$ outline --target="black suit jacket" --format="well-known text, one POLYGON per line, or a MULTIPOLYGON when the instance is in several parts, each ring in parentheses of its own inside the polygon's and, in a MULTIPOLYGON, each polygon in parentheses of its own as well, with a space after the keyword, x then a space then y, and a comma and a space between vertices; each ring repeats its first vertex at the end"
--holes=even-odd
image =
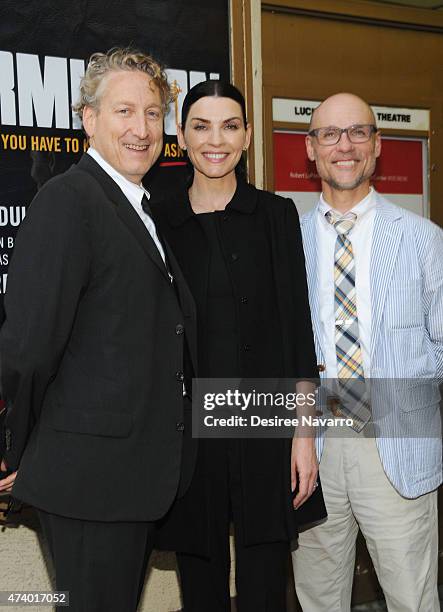
POLYGON ((75 167, 48 182, 36 196, 19 231, 10 268, 5 302, 6 318, 0 333, 3 393, 9 407, 6 428, 6 461, 11 468, 20 468, 12 495, 44 510, 75 518, 109 521, 153 521, 166 513, 175 496, 179 480, 183 429, 183 402, 182 391, 185 333, 191 356, 195 360, 195 305, 169 246, 165 246, 177 287, 172 286, 152 237, 118 186, 88 154, 75 167))

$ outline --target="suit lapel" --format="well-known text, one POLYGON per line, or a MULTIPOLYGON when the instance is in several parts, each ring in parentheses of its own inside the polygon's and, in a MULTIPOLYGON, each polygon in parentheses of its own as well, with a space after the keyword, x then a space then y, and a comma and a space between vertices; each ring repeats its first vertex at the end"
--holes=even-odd
POLYGON ((136 239, 146 254, 150 257, 160 270, 164 277, 170 282, 166 267, 160 254, 159 251, 146 227, 133 207, 127 200, 117 207, 117 213, 136 239))
POLYGON ((320 324, 319 298, 318 275, 317 246, 317 212, 318 206, 317 206, 303 217, 301 223, 304 245, 309 297, 313 327, 316 339, 323 355, 324 355, 323 341, 320 324))
POLYGON ((77 166, 80 169, 92 174, 100 184, 109 200, 115 205, 117 214, 137 241, 145 253, 157 266, 168 281, 169 279, 165 265, 155 244, 150 234, 135 210, 116 183, 100 166, 90 155, 84 154, 77 166))
POLYGON ((395 222, 402 217, 401 209, 393 206, 378 194, 376 194, 376 214, 374 223, 371 252, 370 277, 372 322, 371 339, 371 357, 374 355, 374 350, 377 345, 381 321, 388 289, 394 268, 403 231, 401 223, 395 222))

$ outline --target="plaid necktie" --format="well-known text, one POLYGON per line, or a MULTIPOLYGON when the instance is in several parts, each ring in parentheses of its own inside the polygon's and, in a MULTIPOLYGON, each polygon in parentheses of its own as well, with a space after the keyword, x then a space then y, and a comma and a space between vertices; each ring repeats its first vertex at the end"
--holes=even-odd
POLYGON ((370 414, 365 385, 362 354, 359 336, 355 282, 355 263, 353 253, 352 244, 347 235, 354 226, 357 216, 353 213, 348 213, 344 216, 338 218, 332 211, 328 211, 325 216, 329 223, 333 226, 337 233, 334 261, 335 297, 335 339, 340 407, 343 414, 352 418, 354 423, 353 429, 360 432, 369 420, 370 414))

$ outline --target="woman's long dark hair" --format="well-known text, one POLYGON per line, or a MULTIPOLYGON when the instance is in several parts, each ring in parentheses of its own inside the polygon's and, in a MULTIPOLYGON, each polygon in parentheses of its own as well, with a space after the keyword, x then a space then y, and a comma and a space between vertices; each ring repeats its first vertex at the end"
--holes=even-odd
MULTIPOLYGON (((204 97, 223 97, 231 99, 238 103, 241 109, 245 129, 247 125, 246 107, 245 100, 241 92, 233 85, 225 81, 213 80, 207 80, 199 83, 190 89, 185 97, 182 108, 181 119, 182 130, 184 131, 189 112, 192 105, 200 99, 204 97)), ((242 155, 235 169, 237 177, 246 180, 246 166, 244 157, 242 155)), ((190 178, 189 184, 192 184, 193 174, 190 178)))

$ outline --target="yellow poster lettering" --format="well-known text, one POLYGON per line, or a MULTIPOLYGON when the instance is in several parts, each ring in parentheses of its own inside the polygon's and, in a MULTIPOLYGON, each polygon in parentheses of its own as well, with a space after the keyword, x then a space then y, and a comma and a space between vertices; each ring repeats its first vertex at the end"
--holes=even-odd
POLYGON ((27 142, 26 139, 26 135, 5 134, 1 134, 2 142, 4 149, 17 150, 25 150, 27 142))
POLYGON ((179 146, 177 143, 167 143, 165 144, 164 155, 165 157, 169 157, 173 158, 184 157, 184 155, 183 151, 179 146))
POLYGON ((34 151, 60 152, 61 152, 61 137, 38 136, 34 135, 31 138, 31 149, 34 151))
POLYGON ((78 138, 66 137, 64 139, 66 150, 69 153, 78 153, 80 145, 79 140, 78 138))

